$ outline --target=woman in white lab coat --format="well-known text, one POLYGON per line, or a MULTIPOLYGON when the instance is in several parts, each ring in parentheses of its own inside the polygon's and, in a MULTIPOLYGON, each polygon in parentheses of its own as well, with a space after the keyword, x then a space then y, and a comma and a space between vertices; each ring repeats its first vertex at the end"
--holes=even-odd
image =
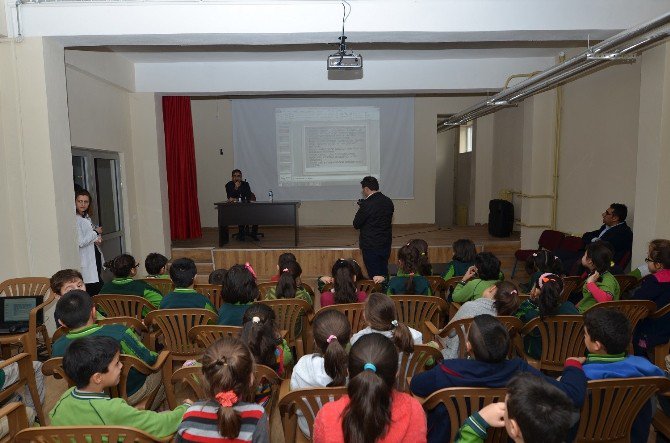
POLYGON ((75 192, 77 235, 81 265, 81 271, 87 291, 91 296, 97 295, 102 287, 101 270, 103 259, 102 254, 98 247, 102 241, 102 227, 94 225, 88 213, 92 199, 90 193, 84 189, 80 189, 75 192))

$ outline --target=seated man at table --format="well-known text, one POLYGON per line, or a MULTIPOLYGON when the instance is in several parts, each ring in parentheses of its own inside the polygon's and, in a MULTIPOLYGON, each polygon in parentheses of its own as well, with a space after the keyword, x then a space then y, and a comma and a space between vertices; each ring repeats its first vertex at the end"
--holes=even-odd
MULTIPOLYGON (((227 197, 229 203, 238 202, 247 202, 256 200, 255 196, 251 190, 248 182, 242 180, 242 172, 238 169, 234 169, 232 172, 232 180, 228 182, 225 186, 227 197)), ((238 225, 239 231, 237 236, 238 240, 243 241, 245 240, 245 236, 248 235, 255 240, 258 241, 257 233, 258 231, 258 225, 253 225, 251 231, 249 232, 248 227, 243 225, 238 225)))

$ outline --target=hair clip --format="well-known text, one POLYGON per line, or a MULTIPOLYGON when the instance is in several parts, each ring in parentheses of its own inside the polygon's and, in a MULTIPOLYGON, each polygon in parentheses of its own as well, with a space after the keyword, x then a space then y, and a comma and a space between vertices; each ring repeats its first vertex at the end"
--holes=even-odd
POLYGON ((364 364, 363 369, 365 371, 370 371, 374 373, 376 373, 377 367, 372 363, 369 362, 364 364))
POLYGON ((409 275, 411 277, 412 277, 416 274, 414 272, 410 272, 409 275))
POLYGON ((215 396, 216 401, 223 407, 232 407, 238 401, 238 397, 233 390, 217 393, 215 396))
POLYGON ((326 340, 329 345, 333 340, 337 340, 337 337, 336 336, 331 334, 327 339, 328 340, 326 340))
POLYGON ((288 268, 284 268, 283 270, 282 268, 282 273, 287 272, 289 272, 289 269, 288 268))
POLYGON ((250 272, 254 278, 255 280, 256 278, 256 274, 254 270, 250 264, 249 262, 246 262, 244 266, 250 272))
POLYGON ((541 289, 544 283, 551 281, 556 281, 555 279, 551 278, 548 277, 552 275, 552 273, 543 273, 538 279, 538 285, 541 289))
POLYGON ((398 322, 395 318, 394 320, 392 320, 391 324, 393 327, 397 327, 398 326, 398 322))
POLYGON ((255 323, 260 323, 261 319, 259 318, 261 317, 255 316, 252 318, 252 322, 255 323))
POLYGON ((515 290, 510 291, 511 296, 512 295, 516 295, 518 292, 518 291, 514 289, 515 290))
POLYGON ((533 257, 537 257, 538 255, 536 252, 532 254, 533 257))

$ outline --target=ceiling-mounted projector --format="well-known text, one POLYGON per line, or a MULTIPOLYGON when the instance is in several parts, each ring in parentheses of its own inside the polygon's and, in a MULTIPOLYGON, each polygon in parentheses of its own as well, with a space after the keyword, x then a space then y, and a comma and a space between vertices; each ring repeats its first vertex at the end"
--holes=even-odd
POLYGON ((346 44, 345 42, 347 38, 344 34, 337 38, 340 40, 339 51, 336 53, 330 55, 327 59, 327 70, 360 70, 363 66, 363 59, 360 54, 356 55, 352 52, 347 52, 346 44))

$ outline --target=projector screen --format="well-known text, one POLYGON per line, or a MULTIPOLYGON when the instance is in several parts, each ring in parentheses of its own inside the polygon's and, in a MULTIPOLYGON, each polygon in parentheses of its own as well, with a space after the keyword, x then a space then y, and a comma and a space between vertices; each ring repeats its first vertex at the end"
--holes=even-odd
POLYGON ((413 102, 412 98, 372 99, 257 99, 233 100, 233 133, 235 166, 243 171, 259 201, 269 201, 268 191, 273 190, 275 200, 352 200, 360 197, 360 180, 369 174, 378 178, 383 192, 393 198, 413 198, 413 102))

